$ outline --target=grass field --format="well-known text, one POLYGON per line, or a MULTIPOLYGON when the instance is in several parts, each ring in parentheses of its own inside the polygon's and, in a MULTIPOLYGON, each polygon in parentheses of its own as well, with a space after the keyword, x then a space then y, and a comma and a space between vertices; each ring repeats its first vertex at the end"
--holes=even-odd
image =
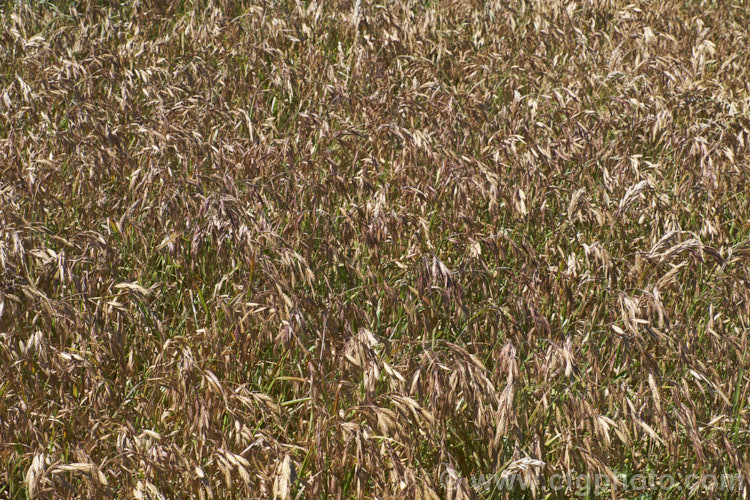
POLYGON ((537 0, 483 1, 205 1, 4 1, 0 7, 0 498, 571 498, 738 498, 749 491, 750 457, 750 7, 746 1, 537 0), (668 485, 642 482, 652 476, 672 478, 668 485), (580 480, 602 478, 601 488, 580 480))

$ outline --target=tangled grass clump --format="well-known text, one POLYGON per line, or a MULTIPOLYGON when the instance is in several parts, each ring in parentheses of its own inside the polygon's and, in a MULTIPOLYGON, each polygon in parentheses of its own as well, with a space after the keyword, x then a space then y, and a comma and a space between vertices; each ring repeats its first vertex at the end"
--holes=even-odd
POLYGON ((17 0, 0 5, 0 498, 569 498, 632 498, 627 479, 644 474, 669 475, 674 484, 639 488, 639 498, 740 498, 750 477, 750 151, 750 10, 732 2, 583 0, 443 1, 217 1, 36 2, 17 0), (554 489, 546 479, 558 474, 609 478, 608 489, 554 489), (739 477, 732 488, 688 477, 739 477), (523 479, 506 490, 486 477, 523 479))

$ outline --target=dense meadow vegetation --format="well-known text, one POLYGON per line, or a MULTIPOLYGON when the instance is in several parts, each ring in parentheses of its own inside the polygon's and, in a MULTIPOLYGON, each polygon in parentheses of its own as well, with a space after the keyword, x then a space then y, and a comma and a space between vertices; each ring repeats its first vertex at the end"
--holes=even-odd
POLYGON ((745 1, 624 0, 388 1, 4 1, 0 7, 0 498, 569 498, 737 498, 747 493, 750 465, 750 9, 745 1), (645 484, 654 475, 671 481, 645 484))

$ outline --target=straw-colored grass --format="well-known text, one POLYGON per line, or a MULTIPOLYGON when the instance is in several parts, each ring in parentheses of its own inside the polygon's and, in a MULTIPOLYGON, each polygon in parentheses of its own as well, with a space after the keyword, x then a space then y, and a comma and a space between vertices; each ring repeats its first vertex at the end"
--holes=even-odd
POLYGON ((440 1, 198 1, 4 1, 0 7, 0 498, 566 498, 576 495, 598 498, 736 498, 747 492, 744 481, 729 488, 689 479, 723 474, 750 480, 750 154, 750 10, 745 2, 584 0, 440 1), (625 482, 615 489, 551 489, 549 477, 587 475, 625 482), (675 485, 637 489, 631 479, 640 474, 670 475, 675 485), (527 481, 510 491, 495 481, 501 477, 527 481))

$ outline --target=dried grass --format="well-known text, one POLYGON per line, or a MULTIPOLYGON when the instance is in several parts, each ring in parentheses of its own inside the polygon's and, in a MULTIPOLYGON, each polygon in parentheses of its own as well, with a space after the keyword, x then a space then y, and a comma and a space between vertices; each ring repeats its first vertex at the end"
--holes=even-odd
MULTIPOLYGON (((470 479, 478 474, 520 475, 530 482, 527 492, 493 491, 495 497, 567 497, 571 492, 548 491, 540 477, 567 473, 592 474, 737 474, 750 480, 748 344, 750 313, 750 92, 749 9, 729 2, 514 1, 510 2, 265 2, 136 0, 113 6, 107 2, 4 2, 0 10, 0 492, 2 498, 471 498, 488 494, 470 479)), ((647 493, 655 497, 735 497, 747 491, 676 490, 647 493)))

